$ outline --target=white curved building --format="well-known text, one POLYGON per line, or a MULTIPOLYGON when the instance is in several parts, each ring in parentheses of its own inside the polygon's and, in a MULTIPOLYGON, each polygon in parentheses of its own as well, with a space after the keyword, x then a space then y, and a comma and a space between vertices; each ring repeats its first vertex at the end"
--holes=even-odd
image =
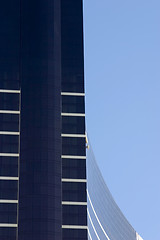
POLYGON ((88 229, 88 239, 91 240, 143 240, 137 232, 133 228, 127 220, 117 205, 112 196, 104 180, 96 162, 91 146, 87 151, 87 197, 88 229))

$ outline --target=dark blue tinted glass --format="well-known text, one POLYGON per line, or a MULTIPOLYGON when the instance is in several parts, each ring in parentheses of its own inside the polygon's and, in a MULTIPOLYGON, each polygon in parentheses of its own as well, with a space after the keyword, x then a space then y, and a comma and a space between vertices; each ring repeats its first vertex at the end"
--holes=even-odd
POLYGON ((0 180, 0 199, 6 199, 13 200, 17 200, 18 188, 18 181, 16 180, 0 180))
POLYGON ((0 203, 0 223, 15 223, 13 224, 17 223, 17 204, 9 203, 11 204, 7 203, 0 203))
POLYGON ((21 7, 21 117, 20 160, 19 204, 19 224, 18 229, 19 239, 28 240, 50 240, 52 239, 61 240, 62 225, 61 198, 61 153, 61 85, 61 41, 60 16, 61 12, 60 5, 61 0, 28 0, 26 1, 22 0, 21 7))
POLYGON ((85 112, 84 105, 84 97, 82 96, 62 96, 62 112, 67 113, 83 113, 85 112))
POLYGON ((62 51, 62 91, 65 92, 84 92, 84 72, 83 67, 84 63, 83 58, 83 29, 82 6, 82 1, 80 0, 75 1, 71 0, 67 1, 66 0, 62 0, 61 3, 61 21, 62 37, 61 41, 62 51))
POLYGON ((17 114, 0 114, 0 131, 17 131, 15 132, 19 131, 19 115, 17 114))
MULTIPOLYGON (((82 5, 82 0, 75 0, 77 1, 69 0, 61 0, 61 40, 62 52, 61 56, 62 64, 62 92, 84 93, 84 75, 83 42, 83 18, 82 14, 83 10, 82 5)), ((86 200, 86 184, 84 183, 62 182, 62 199, 65 201, 76 201, 78 202, 86 200)), ((72 155, 85 156, 86 152, 85 147, 85 138, 67 137, 62 137, 62 155, 72 155)), ((66 117, 62 116, 62 134, 85 134, 85 117, 66 117)), ((76 207, 77 206, 63 206, 62 212, 63 214, 63 224, 69 224, 86 225, 86 206, 83 206, 84 214, 81 215, 76 207)), ((62 113, 85 113, 84 102, 84 96, 62 96, 62 113)), ((72 160, 69 160, 67 165, 67 159, 62 159, 63 163, 62 164, 62 174, 64 178, 81 178, 85 177, 85 166, 80 165, 75 159, 75 165, 72 160)), ((87 234, 86 230, 76 229, 63 229, 63 240, 83 240, 87 240, 87 234)))
POLYGON ((65 201, 74 201, 85 202, 86 200, 86 183, 72 182, 63 182, 62 187, 62 200, 65 201))
POLYGON ((10 1, 12 0, 1 1, 0 12, 1 19, 0 24, 0 45, 1 43, 0 52, 0 88, 3 89, 18 89, 19 87, 19 76, 20 58, 19 60, 20 54, 20 4, 20 0, 10 1))
POLYGON ((85 134, 85 118, 83 117, 75 117, 71 116, 67 117, 68 116, 63 116, 62 121, 62 133, 75 134, 85 134))
POLYGON ((3 240, 16 240, 16 236, 17 228, 13 227, 11 228, 7 227, 3 228, 1 226, 0 231, 0 239, 3 240))
POLYGON ((63 215, 63 225, 87 225, 87 217, 86 206, 81 206, 67 205, 63 205, 62 209, 63 215))
POLYGON ((67 137, 63 137, 62 140, 62 154, 65 155, 72 155, 85 156, 85 151, 86 153, 85 147, 86 141, 84 137, 83 138, 67 137))
POLYGON ((19 136, 9 135, 0 135, 0 152, 3 153, 18 153, 18 148, 19 136))
POLYGON ((0 176, 6 176, 17 177, 18 175, 18 158, 12 157, 1 157, 0 155, 0 176))
MULTIPOLYGON (((0 79, 0 89, 6 89, 15 90, 19 90, 20 88, 20 84, 19 80, 15 79, 17 80, 10 79, 4 80, 6 79, 0 79)), ((17 74, 17 78, 19 78, 19 75, 18 77, 19 74, 17 74)))
POLYGON ((15 111, 19 110, 19 94, 11 93, 0 93, 0 110, 15 110, 15 111))
POLYGON ((86 177, 86 161, 82 159, 62 159, 62 176, 63 178, 80 179, 85 179, 86 177))
POLYGON ((63 239, 66 240, 82 240, 87 239, 87 230, 83 229, 84 230, 80 229, 63 229, 63 239))
MULTIPOLYGON (((0 14, 1 18, 0 25, 0 89, 11 90, 16 90, 20 88, 20 81, 19 83, 20 75, 20 0, 6 0, 0 2, 0 14)), ((0 200, 17 200, 18 194, 18 180, 0 180, 0 200)), ((17 204, 0 203, 0 223, 17 223, 17 204)), ((17 158, 1 157, 0 155, 0 176, 9 176, 7 177, 17 176, 18 172, 17 164, 18 160, 17 158)), ((19 94, 5 93, 0 92, 0 110, 19 110, 19 94)), ((0 153, 18 153, 18 140, 19 136, 0 135, 0 153)), ((0 113, 0 131, 18 131, 19 129, 18 115, 0 113)), ((0 240, 16 240, 17 227, 0 227, 0 240)))

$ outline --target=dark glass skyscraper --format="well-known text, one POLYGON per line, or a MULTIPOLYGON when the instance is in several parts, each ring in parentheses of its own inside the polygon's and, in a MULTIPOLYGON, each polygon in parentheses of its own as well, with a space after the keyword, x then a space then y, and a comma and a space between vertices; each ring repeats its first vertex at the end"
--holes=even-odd
POLYGON ((88 170, 86 179, 86 148, 84 90, 84 67, 83 44, 83 17, 82 0, 5 0, 0 3, 0 102, 0 240, 106 240, 137 240, 141 239, 124 217, 113 200, 108 189, 104 183, 93 157, 88 157, 88 170))
POLYGON ((0 52, 0 240, 29 240, 58 240, 87 239, 86 167, 85 134, 84 91, 83 48, 83 33, 82 0, 63 0, 6 0, 1 3, 0 41, 1 45, 0 52))

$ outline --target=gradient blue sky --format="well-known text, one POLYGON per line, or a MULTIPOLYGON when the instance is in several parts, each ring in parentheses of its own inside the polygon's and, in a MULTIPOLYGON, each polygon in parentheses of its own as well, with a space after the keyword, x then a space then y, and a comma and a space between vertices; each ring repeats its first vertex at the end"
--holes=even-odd
POLYGON ((84 0, 85 53, 85 66, 86 100, 87 128, 95 155, 103 175, 112 194, 117 203, 129 221, 139 234, 146 240, 160 240, 160 1, 158 0, 111 0, 84 0))

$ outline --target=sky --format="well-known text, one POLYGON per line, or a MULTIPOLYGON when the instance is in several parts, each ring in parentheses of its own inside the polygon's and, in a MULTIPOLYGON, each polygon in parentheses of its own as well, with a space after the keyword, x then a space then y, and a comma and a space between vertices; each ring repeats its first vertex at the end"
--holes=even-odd
POLYGON ((160 13, 160 0, 111 0, 84 0, 84 22, 85 64, 86 111, 86 123, 89 136, 95 156, 104 178, 115 200, 120 208, 131 224, 144 240, 160 240, 160 13))

